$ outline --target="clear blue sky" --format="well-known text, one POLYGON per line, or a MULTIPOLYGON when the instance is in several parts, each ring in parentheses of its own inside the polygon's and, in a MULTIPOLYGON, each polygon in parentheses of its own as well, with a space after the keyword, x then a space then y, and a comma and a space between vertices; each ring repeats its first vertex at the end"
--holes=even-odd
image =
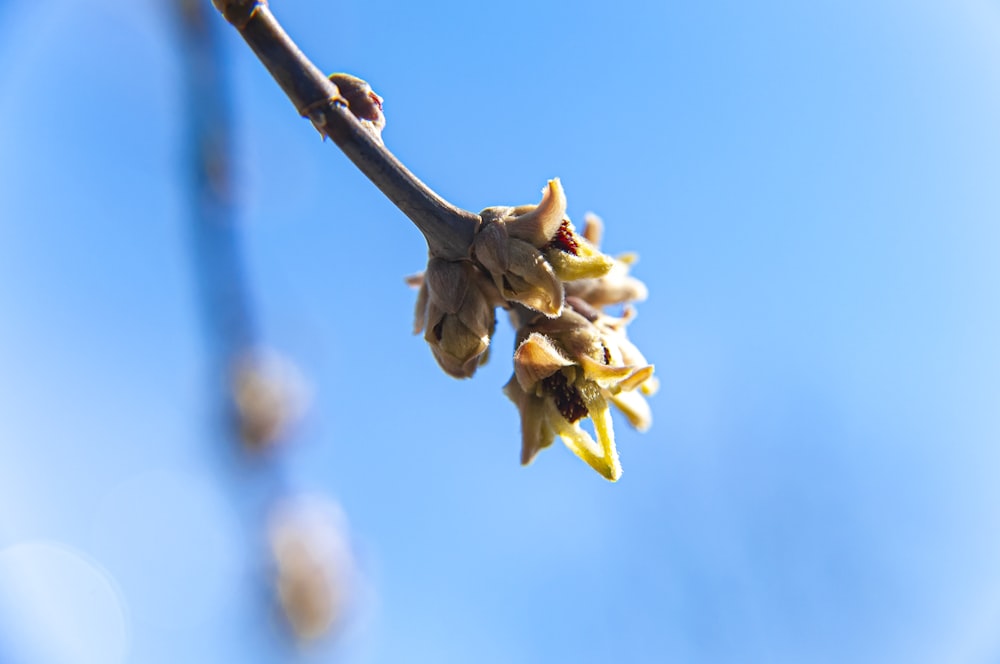
POLYGON ((410 329, 414 296, 401 278, 422 268, 426 252, 413 226, 297 114, 233 31, 223 32, 233 92, 245 248, 264 338, 303 367, 314 392, 312 408, 282 467, 295 489, 332 496, 346 512, 364 582, 362 609, 339 644, 302 653, 286 652, 256 582, 263 566, 255 518, 270 486, 230 465, 215 434, 187 230, 180 60, 172 16, 157 1, 0 2, 0 654, 13 660, 53 642, 69 663, 274 661, 411 662, 997 662, 1000 652, 1000 3, 990 0, 794 2, 340 3, 273 0, 279 19, 319 67, 365 77, 386 100, 386 142, 410 168, 455 204, 468 208, 535 202, 547 178, 561 177, 574 220, 592 209, 606 220, 605 249, 641 252, 635 271, 652 292, 630 332, 661 376, 650 433, 618 429, 624 477, 609 485, 559 445, 520 468, 517 413, 499 390, 510 374, 511 332, 501 324, 492 361, 472 382, 449 379, 410 329))

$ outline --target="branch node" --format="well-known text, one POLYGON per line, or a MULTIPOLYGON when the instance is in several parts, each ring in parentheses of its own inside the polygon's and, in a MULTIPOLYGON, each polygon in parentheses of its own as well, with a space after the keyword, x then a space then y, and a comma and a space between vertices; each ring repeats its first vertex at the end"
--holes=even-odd
POLYGON ((254 16, 259 9, 267 6, 267 0, 212 0, 213 4, 217 10, 221 12, 226 20, 239 30, 242 31, 254 16))

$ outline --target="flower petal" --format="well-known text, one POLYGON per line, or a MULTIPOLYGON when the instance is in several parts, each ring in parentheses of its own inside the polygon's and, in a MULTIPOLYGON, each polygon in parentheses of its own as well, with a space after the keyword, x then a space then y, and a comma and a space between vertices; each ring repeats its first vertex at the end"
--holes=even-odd
POLYGON ((619 393, 610 397, 612 402, 626 417, 631 425, 639 431, 645 431, 651 426, 652 420, 652 416, 650 408, 644 397, 637 391, 629 391, 619 393))
POLYGON ((587 212, 584 216, 584 223, 581 235, 596 248, 600 246, 604 228, 604 222, 599 216, 591 212, 587 212))
POLYGON ((551 445, 554 440, 555 434, 549 422, 544 400, 526 392, 522 389, 515 377, 512 377, 502 390, 513 401, 518 408, 520 417, 522 438, 521 457, 522 465, 529 465, 540 450, 551 445))
POLYGON ((613 424, 608 403, 604 397, 596 390, 581 389, 581 394, 592 420, 601 450, 602 467, 594 467, 607 479, 611 481, 618 481, 622 471, 615 443, 613 424))
POLYGON ((614 260, 613 266, 607 274, 599 278, 581 279, 567 282, 566 287, 567 296, 578 297, 594 307, 601 307, 612 304, 645 300, 648 295, 648 291, 644 283, 628 274, 628 264, 619 258, 614 260))
POLYGON ((479 364, 480 357, 489 347, 489 337, 485 334, 478 334, 468 328, 456 314, 440 314, 433 303, 428 308, 429 320, 424 336, 439 364, 445 372, 457 378, 467 378, 472 376, 479 364))
POLYGON ((527 391, 532 391, 539 381, 550 376, 563 367, 571 366, 573 362, 563 356, 547 337, 537 333, 533 333, 518 346, 514 356, 514 366, 515 376, 521 387, 527 391))
POLYGON ((492 274, 499 275, 506 273, 509 267, 509 257, 508 246, 509 240, 505 225, 501 222, 488 222, 482 224, 473 241, 473 249, 476 260, 492 274))
POLYGON ((606 365, 585 355, 578 357, 578 360, 584 370, 586 377, 601 386, 607 388, 613 386, 617 389, 620 384, 636 372, 635 367, 627 366, 612 366, 606 365))
POLYGON ((640 392, 646 396, 652 396, 659 390, 659 380, 655 377, 651 377, 640 386, 640 392))
POLYGON ((643 384, 651 378, 654 372, 654 365, 647 365, 638 369, 629 377, 619 384, 618 388, 622 391, 631 391, 643 384))
POLYGON ((604 477, 612 481, 618 478, 612 479, 614 470, 605 460, 600 447, 589 434, 578 425, 571 425, 563 419, 557 415, 553 422, 555 426, 555 431, 566 446, 576 455, 604 477))
POLYGON ((424 328, 426 324, 427 310, 427 306, 429 297, 427 283, 421 278, 419 284, 418 294, 414 312, 413 333, 415 335, 420 333, 424 328))
POLYGON ((563 288, 561 282, 539 251, 526 242, 512 239, 509 243, 509 271, 500 278, 497 285, 506 299, 518 302, 547 316, 554 317, 561 313, 563 305, 563 288))
POLYGON ((591 250, 589 252, 583 250, 584 245, 581 237, 579 255, 566 252, 556 248, 545 250, 545 256, 557 276, 564 281, 572 281, 582 279, 597 278, 608 274, 614 265, 614 259, 602 253, 591 250))
POLYGON ((472 267, 467 261, 448 261, 435 257, 429 260, 424 278, 428 288, 431 301, 446 313, 456 313, 461 307, 469 287, 469 271, 466 266, 472 267))
POLYGON ((542 247, 553 237, 558 230, 566 214, 567 201, 559 179, 555 178, 549 181, 543 192, 542 201, 531 211, 506 220, 507 229, 510 236, 524 240, 536 247, 542 247))

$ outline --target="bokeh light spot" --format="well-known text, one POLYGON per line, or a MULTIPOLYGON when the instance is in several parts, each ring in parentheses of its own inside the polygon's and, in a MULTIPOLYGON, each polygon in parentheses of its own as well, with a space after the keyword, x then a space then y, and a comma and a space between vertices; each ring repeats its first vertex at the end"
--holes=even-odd
POLYGON ((0 660, 6 664, 117 664, 125 661, 128 639, 126 612, 122 597, 108 573, 84 555, 58 543, 30 540, 0 550, 0 660))

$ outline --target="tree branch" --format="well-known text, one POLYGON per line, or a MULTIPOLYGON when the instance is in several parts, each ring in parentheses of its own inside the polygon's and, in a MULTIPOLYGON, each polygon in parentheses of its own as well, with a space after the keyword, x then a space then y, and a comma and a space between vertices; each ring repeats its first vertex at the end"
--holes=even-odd
POLYGON ((308 118, 324 137, 329 136, 348 157, 424 234, 431 254, 451 260, 467 257, 480 220, 479 215, 449 204, 410 172, 382 143, 378 135, 358 117, 362 109, 351 107, 348 97, 303 54, 280 25, 264 0, 213 0, 213 4, 236 29, 279 84, 301 115, 308 118))

